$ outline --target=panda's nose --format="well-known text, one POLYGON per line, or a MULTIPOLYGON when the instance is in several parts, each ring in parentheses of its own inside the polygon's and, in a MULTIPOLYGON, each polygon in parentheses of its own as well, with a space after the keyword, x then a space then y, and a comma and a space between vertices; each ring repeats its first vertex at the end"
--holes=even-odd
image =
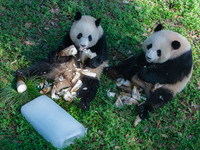
POLYGON ((86 45, 82 45, 81 43, 81 47, 86 47, 86 45))
POLYGON ((147 56, 147 59, 150 60, 151 58, 147 56))

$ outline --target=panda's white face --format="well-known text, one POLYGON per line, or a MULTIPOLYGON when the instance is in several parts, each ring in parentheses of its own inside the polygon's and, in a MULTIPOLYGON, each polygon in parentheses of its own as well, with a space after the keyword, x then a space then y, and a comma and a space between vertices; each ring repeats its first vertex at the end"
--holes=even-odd
POLYGON ((170 59, 177 57, 185 52, 185 51, 190 50, 191 47, 189 42, 188 42, 186 38, 179 34, 178 33, 166 30, 162 30, 154 33, 145 40, 142 47, 145 53, 146 61, 150 63, 163 63, 170 59))
POLYGON ((166 48, 166 43, 170 43, 166 39, 157 35, 155 37, 155 33, 150 36, 150 37, 146 39, 143 45, 143 49, 145 52, 146 61, 150 63, 162 63, 166 61, 170 58, 171 54, 171 50, 170 46, 167 46, 166 48))
POLYGON ((96 26, 95 21, 96 19, 90 16, 82 16, 81 19, 78 20, 74 22, 70 30, 70 37, 73 42, 79 49, 80 50, 86 49, 91 47, 95 45, 102 36, 103 34, 103 30, 101 26, 96 26))

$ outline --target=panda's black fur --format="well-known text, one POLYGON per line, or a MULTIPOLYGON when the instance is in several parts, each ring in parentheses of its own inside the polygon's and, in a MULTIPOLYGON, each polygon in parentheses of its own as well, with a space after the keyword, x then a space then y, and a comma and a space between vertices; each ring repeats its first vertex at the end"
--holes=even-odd
MULTIPOLYGON (((171 31, 163 30, 162 31, 163 27, 160 23, 155 30, 155 36, 147 38, 143 45, 143 49, 144 51, 125 60, 120 63, 116 66, 107 67, 104 71, 110 78, 115 79, 122 77, 131 81, 144 89, 147 94, 148 98, 146 102, 138 106, 139 111, 139 115, 141 119, 147 119, 149 115, 149 112, 153 111, 156 108, 162 106, 173 99, 177 93, 181 91, 185 86, 189 80, 192 74, 193 64, 192 54, 191 47, 188 41, 184 37, 177 33, 171 31), (149 59, 146 53, 148 53, 148 49, 152 49, 152 44, 147 42, 149 38, 151 43, 151 41, 160 42, 163 44, 165 50, 164 54, 172 53, 165 61, 159 60, 161 62, 148 62, 147 60, 149 59), (168 43, 162 41, 162 38, 166 40, 168 43), (158 41, 154 37, 159 36, 158 41), (161 85, 156 88, 156 84, 161 85), (163 37, 168 35, 170 37, 163 37)), ((160 56, 161 51, 158 45, 157 55, 160 56)))
MULTIPOLYGON (((93 52, 96 52, 97 56, 92 59, 87 59, 84 63, 84 67, 92 71, 97 74, 97 77, 91 77, 83 75, 81 75, 81 80, 83 84, 81 88, 77 91, 77 98, 81 98, 81 108, 85 110, 89 110, 89 103, 94 99, 99 86, 100 76, 104 66, 106 65, 108 58, 106 39, 105 33, 104 33, 102 27, 101 29, 100 23, 101 19, 97 19, 97 20, 90 16, 82 16, 80 12, 77 12, 75 16, 75 23, 85 18, 89 20, 91 22, 90 24, 94 22, 94 25, 90 25, 94 27, 94 30, 98 29, 97 33, 99 33, 100 37, 96 37, 97 42, 91 46, 87 47, 89 49, 93 52), (83 90, 84 87, 87 87, 87 90, 83 90), (95 28, 94 26, 96 26, 96 29, 95 28)), ((62 72, 63 69, 68 66, 75 62, 78 67, 79 67, 79 63, 77 63, 79 56, 79 45, 76 44, 71 38, 70 31, 73 29, 71 29, 68 34, 65 35, 58 47, 55 51, 51 51, 46 59, 44 59, 28 68, 23 71, 18 70, 17 72, 17 76, 20 77, 24 77, 26 78, 34 75, 39 76, 46 76, 47 78, 51 78, 62 72), (70 45, 75 45, 78 51, 77 55, 76 53, 76 58, 72 56, 61 56, 58 58, 57 54, 61 51, 67 47, 72 46, 70 45)), ((72 78, 72 74, 68 73, 66 74, 70 76, 72 78)), ((84 22, 80 22, 83 23, 80 25, 84 26, 84 22)), ((89 32, 91 32, 90 29, 89 32)), ((76 34, 75 37, 77 36, 76 34)))
POLYGON ((192 55, 192 51, 188 51, 179 57, 171 60, 166 61, 168 62, 162 63, 154 64, 154 66, 143 68, 139 71, 138 76, 143 80, 150 83, 154 84, 158 83, 163 84, 169 83, 167 84, 173 84, 179 81, 182 81, 184 77, 188 75, 190 73, 192 64, 192 59, 191 61, 192 55), (182 63, 184 62, 188 62, 186 64, 182 63))

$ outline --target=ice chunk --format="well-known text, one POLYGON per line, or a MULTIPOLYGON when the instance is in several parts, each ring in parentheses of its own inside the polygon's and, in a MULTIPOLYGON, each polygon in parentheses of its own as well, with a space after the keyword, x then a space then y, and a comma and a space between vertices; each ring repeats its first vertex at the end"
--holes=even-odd
POLYGON ((44 95, 41 96, 22 106, 21 111, 22 114, 26 119, 35 129, 38 133, 42 135, 43 138, 52 143, 52 145, 58 148, 63 148, 67 146, 68 145, 72 144, 74 139, 77 138, 77 139, 82 137, 86 134, 87 130, 87 129, 69 114, 62 108, 58 105, 51 99, 48 97, 44 95))

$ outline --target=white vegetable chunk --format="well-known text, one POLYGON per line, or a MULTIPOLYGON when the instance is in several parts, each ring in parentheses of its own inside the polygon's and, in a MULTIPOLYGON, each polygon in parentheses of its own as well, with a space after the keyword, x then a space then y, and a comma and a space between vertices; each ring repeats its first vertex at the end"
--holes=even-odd
POLYGON ((17 89, 18 93, 22 93, 26 91, 27 87, 25 83, 24 83, 22 79, 18 79, 17 84, 17 89))

